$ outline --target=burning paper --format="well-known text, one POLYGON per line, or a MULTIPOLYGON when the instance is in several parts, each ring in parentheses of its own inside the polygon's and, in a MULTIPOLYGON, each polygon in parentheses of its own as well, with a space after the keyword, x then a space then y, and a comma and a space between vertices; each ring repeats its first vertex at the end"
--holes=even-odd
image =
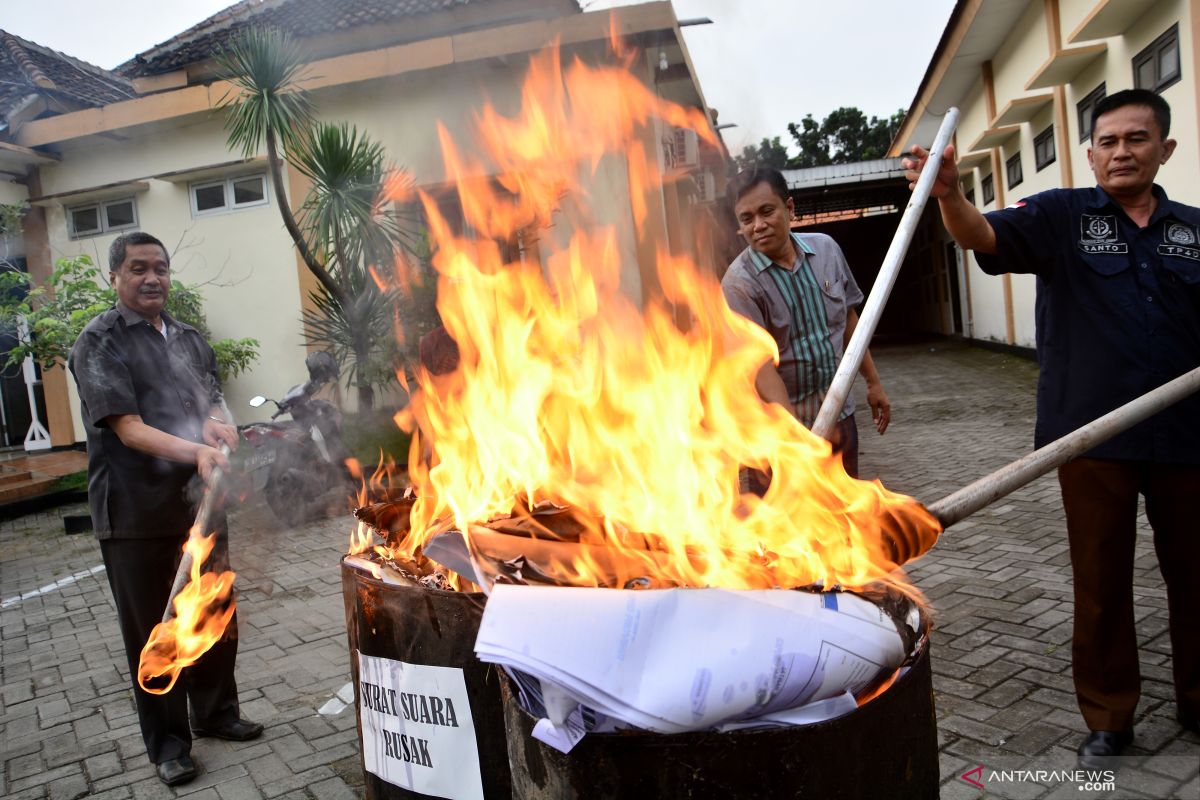
POLYGON ((719 589, 643 591, 498 585, 492 587, 475 647, 478 658, 525 674, 517 680, 527 695, 530 688, 554 732, 573 744, 583 730, 604 730, 621 723, 660 733, 795 724, 806 719, 803 709, 813 703, 831 700, 822 711, 835 714, 854 709, 853 695, 864 693, 902 665, 912 641, 880 606, 853 594, 771 590, 733 591, 719 589))
MULTIPOLYGON (((430 538, 452 527, 472 536, 501 517, 526 515, 547 504, 571 509, 580 559, 554 564, 553 577, 565 585, 618 587, 650 575, 658 585, 750 589, 812 585, 862 587, 878 581, 906 587, 886 544, 889 526, 932 539, 938 526, 919 504, 876 483, 851 479, 826 441, 810 433, 782 407, 760 401, 753 382, 759 366, 778 355, 770 335, 727 308, 714 264, 701 268, 686 246, 655 240, 645 201, 650 195, 689 208, 685 177, 664 168, 660 145, 677 131, 691 131, 710 158, 722 159, 720 145, 705 114, 665 101, 614 57, 615 64, 561 63, 557 47, 532 57, 519 113, 508 118, 489 106, 480 111, 470 143, 457 143, 444 128, 440 135, 447 175, 456 187, 465 227, 448 221, 435 197, 423 196, 438 279, 438 310, 461 355, 456 370, 442 376, 419 372, 412 403, 397 415, 397 423, 416 434, 408 465, 416 495, 403 536, 389 544, 386 559, 419 562, 430 538), (739 494, 737 476, 742 465, 772 472, 774 478, 765 498, 739 494), (628 193, 627 213, 614 213, 613 186, 628 193)), ((397 274, 397 285, 411 284, 411 276, 397 274)))

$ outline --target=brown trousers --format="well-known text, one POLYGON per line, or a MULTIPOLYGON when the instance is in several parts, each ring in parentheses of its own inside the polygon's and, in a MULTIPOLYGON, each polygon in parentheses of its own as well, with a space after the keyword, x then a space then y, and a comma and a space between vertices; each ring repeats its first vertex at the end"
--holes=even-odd
POLYGON ((1138 494, 1145 496, 1147 516, 1154 533, 1154 544, 1167 591, 1175 689, 1179 710, 1194 717, 1200 716, 1200 516, 1200 466, 1171 465, 1082 458, 1060 467, 1059 478, 1066 515, 1074 584, 1075 613, 1072 658, 1077 701, 1090 730, 1120 731, 1131 727, 1141 691, 1133 591, 1133 575, 1138 494))

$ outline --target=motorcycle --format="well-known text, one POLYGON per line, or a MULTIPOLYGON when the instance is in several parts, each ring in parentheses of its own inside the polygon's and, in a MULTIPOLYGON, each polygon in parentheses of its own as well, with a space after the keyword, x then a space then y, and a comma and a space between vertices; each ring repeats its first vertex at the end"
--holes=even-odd
POLYGON ((338 369, 335 360, 327 352, 316 352, 305 358, 310 380, 292 387, 279 401, 259 395, 248 402, 255 409, 270 401, 278 407, 268 422, 239 425, 239 430, 251 449, 242 463, 242 470, 249 475, 253 489, 265 495, 268 506, 286 525, 295 526, 308 520, 326 504, 320 500, 331 487, 349 484, 351 477, 345 463, 349 456, 341 437, 341 412, 330 402, 315 398, 319 391, 338 377, 338 369), (292 420, 276 421, 283 414, 291 415, 292 420))

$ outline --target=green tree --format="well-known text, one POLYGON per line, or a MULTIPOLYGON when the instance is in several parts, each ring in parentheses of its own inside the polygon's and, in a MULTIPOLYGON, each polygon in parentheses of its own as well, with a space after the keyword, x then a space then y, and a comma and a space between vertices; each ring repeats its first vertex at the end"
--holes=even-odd
POLYGON ((800 168, 873 160, 885 157, 893 136, 904 119, 905 112, 902 108, 888 118, 868 117, 860 110, 853 107, 842 107, 833 111, 819 123, 809 113, 798 123, 789 123, 788 130, 800 152, 791 165, 800 168))
MULTIPOLYGON (((101 279, 100 271, 85 254, 77 257, 60 259, 47 284, 35 287, 28 273, 12 270, 0 273, 0 325, 11 330, 17 328, 18 318, 24 318, 28 329, 9 353, 5 366, 19 365, 30 355, 46 369, 66 361, 71 347, 84 327, 95 317, 113 306, 117 299, 115 290, 101 279)), ((203 299, 198 288, 173 280, 166 308, 167 313, 179 320, 194 327, 211 343, 217 358, 219 378, 223 383, 246 370, 258 356, 259 341, 250 338, 213 341, 203 311, 203 299)))
POLYGON ((758 146, 750 145, 745 146, 741 155, 734 158, 739 171, 759 167, 766 167, 780 170, 790 168, 791 160, 788 155, 786 146, 782 144, 781 137, 777 136, 772 139, 764 138, 758 146))
POLYGON ((320 285, 312 297, 315 310, 304 313, 306 340, 330 351, 347 369, 347 378, 357 389, 360 410, 373 409, 375 389, 394 383, 400 357, 394 334, 394 318, 401 301, 386 279, 399 259, 412 250, 411 224, 387 206, 384 186, 395 178, 386 167, 383 147, 350 125, 314 122, 314 105, 297 84, 305 67, 300 47, 284 33, 251 29, 236 39, 218 58, 219 66, 239 91, 222 102, 229 112, 226 121, 229 145, 250 156, 265 142, 280 214, 303 260, 320 285), (289 163, 312 182, 298 215, 293 215, 282 189, 280 145, 289 163))

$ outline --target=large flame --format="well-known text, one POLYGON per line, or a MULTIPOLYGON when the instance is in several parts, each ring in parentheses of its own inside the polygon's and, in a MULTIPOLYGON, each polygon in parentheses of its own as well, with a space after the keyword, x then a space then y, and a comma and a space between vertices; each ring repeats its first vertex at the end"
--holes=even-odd
POLYGON ((849 478, 827 442, 809 432, 782 407, 760 401, 753 385, 757 369, 779 355, 770 335, 727 308, 716 276, 660 246, 655 266, 660 294, 648 296, 642 308, 622 291, 622 274, 638 270, 614 215, 589 202, 620 175, 627 189, 635 238, 646 236, 647 194, 663 187, 659 143, 672 127, 692 129, 701 141, 717 144, 707 119, 700 113, 662 100, 623 67, 595 67, 576 60, 564 69, 556 46, 532 58, 518 117, 504 117, 489 105, 477 116, 474 140, 461 147, 440 127, 446 172, 457 188, 469 236, 457 236, 432 199, 422 194, 439 275, 438 309, 462 356, 458 369, 446 377, 418 373, 419 390, 396 420, 416 434, 408 469, 418 493, 402 555, 415 558, 429 536, 451 524, 470 536, 474 526, 544 501, 569 507, 586 528, 584 549, 563 580, 577 585, 604 585, 648 575, 676 585, 756 588, 813 584, 850 586, 899 581, 885 535, 891 526, 932 538, 938 524, 918 503, 874 483, 849 478), (769 471, 774 477, 765 498, 738 493, 739 464, 769 471), (502 242, 537 238, 537 254, 505 259, 502 242), (423 455, 419 437, 426 437, 433 456, 423 455), (586 552, 605 552, 603 566, 586 552))
POLYGON ((164 694, 173 688, 182 670, 193 664, 223 636, 237 607, 232 591, 235 575, 232 571, 202 572, 202 566, 212 552, 216 534, 206 535, 193 526, 183 550, 191 559, 189 581, 173 601, 174 617, 155 626, 141 654, 138 673, 138 684, 149 693, 164 694))

